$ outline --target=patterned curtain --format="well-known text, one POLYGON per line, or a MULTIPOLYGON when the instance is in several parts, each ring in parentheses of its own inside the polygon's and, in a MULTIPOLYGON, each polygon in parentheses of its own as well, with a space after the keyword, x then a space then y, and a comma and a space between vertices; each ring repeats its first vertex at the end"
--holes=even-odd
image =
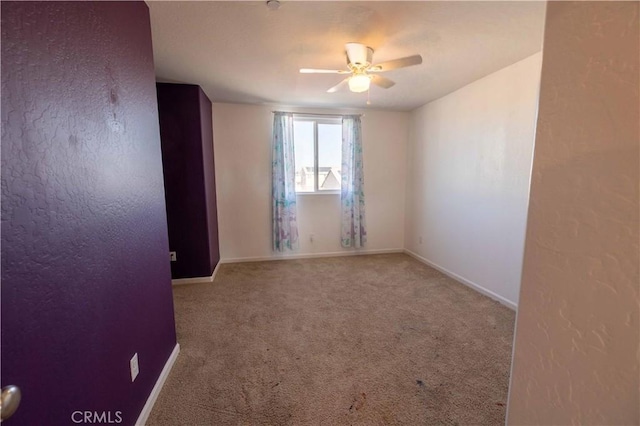
POLYGON ((342 120, 342 132, 343 136, 342 149, 341 192, 341 246, 346 247, 352 247, 359 248, 365 245, 366 239, 365 210, 364 183, 362 151, 361 124, 361 116, 344 116, 342 120))
POLYGON ((293 114, 289 113, 275 112, 274 116, 272 146, 272 229, 273 251, 283 252, 287 249, 293 250, 298 248, 298 236, 296 206, 294 145, 293 132, 293 114))

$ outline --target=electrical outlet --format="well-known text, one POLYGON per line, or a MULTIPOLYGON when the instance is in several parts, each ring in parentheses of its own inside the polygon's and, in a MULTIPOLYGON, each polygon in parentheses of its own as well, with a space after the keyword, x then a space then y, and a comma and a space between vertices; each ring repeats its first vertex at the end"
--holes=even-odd
POLYGON ((138 354, 136 352, 132 358, 131 358, 130 362, 131 382, 135 381, 136 377, 138 376, 139 372, 138 354))
POLYGON ((170 254, 170 258, 171 262, 173 262, 177 261, 177 255, 176 251, 171 251, 170 254))
POLYGON ((309 236, 309 240, 312 244, 314 241, 315 236, 314 234, 310 234, 309 236))

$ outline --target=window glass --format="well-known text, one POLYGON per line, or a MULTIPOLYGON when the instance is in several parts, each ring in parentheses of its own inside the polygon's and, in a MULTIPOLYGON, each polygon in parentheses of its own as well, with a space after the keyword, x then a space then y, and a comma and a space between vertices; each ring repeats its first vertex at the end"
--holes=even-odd
POLYGON ((296 181, 296 192, 302 192, 339 191, 341 178, 340 172, 341 166, 342 125, 339 119, 331 118, 322 119, 308 118, 294 119, 294 138, 296 181))
POLYGON ((341 174, 340 176, 341 164, 342 124, 330 124, 318 123, 318 190, 340 190, 341 174))

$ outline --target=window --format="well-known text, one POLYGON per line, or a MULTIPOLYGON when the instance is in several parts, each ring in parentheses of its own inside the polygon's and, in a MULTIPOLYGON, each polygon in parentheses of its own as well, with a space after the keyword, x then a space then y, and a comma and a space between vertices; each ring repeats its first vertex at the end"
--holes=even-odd
POLYGON ((296 193, 328 193, 340 191, 341 173, 342 127, 341 118, 294 118, 295 173, 296 193))

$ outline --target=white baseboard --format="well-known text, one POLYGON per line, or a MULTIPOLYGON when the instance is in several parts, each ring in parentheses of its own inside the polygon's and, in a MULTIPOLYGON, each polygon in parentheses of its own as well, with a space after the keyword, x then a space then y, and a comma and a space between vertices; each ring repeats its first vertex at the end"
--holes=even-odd
POLYGON ((223 261, 219 261, 214 270, 211 276, 203 277, 184 278, 176 279, 172 279, 172 285, 194 284, 203 283, 209 283, 213 282, 218 271, 220 265, 223 261))
POLYGON ((166 362, 164 367, 153 388, 137 420, 135 424, 137 426, 144 426, 146 423, 163 386, 176 360, 180 350, 180 346, 177 342, 175 346, 166 362))
POLYGON ((305 259, 317 258, 338 257, 346 256, 367 255, 380 254, 403 253, 405 249, 399 248, 395 249, 386 249, 360 250, 333 252, 312 253, 302 254, 295 254, 277 255, 258 257, 253 257, 231 258, 221 259, 219 263, 242 263, 247 262, 270 261, 284 260, 305 259))
POLYGON ((408 249, 404 249, 404 252, 419 261, 439 271, 461 283, 489 297, 514 310, 517 310, 517 305, 511 301, 463 277, 419 255, 408 249))

